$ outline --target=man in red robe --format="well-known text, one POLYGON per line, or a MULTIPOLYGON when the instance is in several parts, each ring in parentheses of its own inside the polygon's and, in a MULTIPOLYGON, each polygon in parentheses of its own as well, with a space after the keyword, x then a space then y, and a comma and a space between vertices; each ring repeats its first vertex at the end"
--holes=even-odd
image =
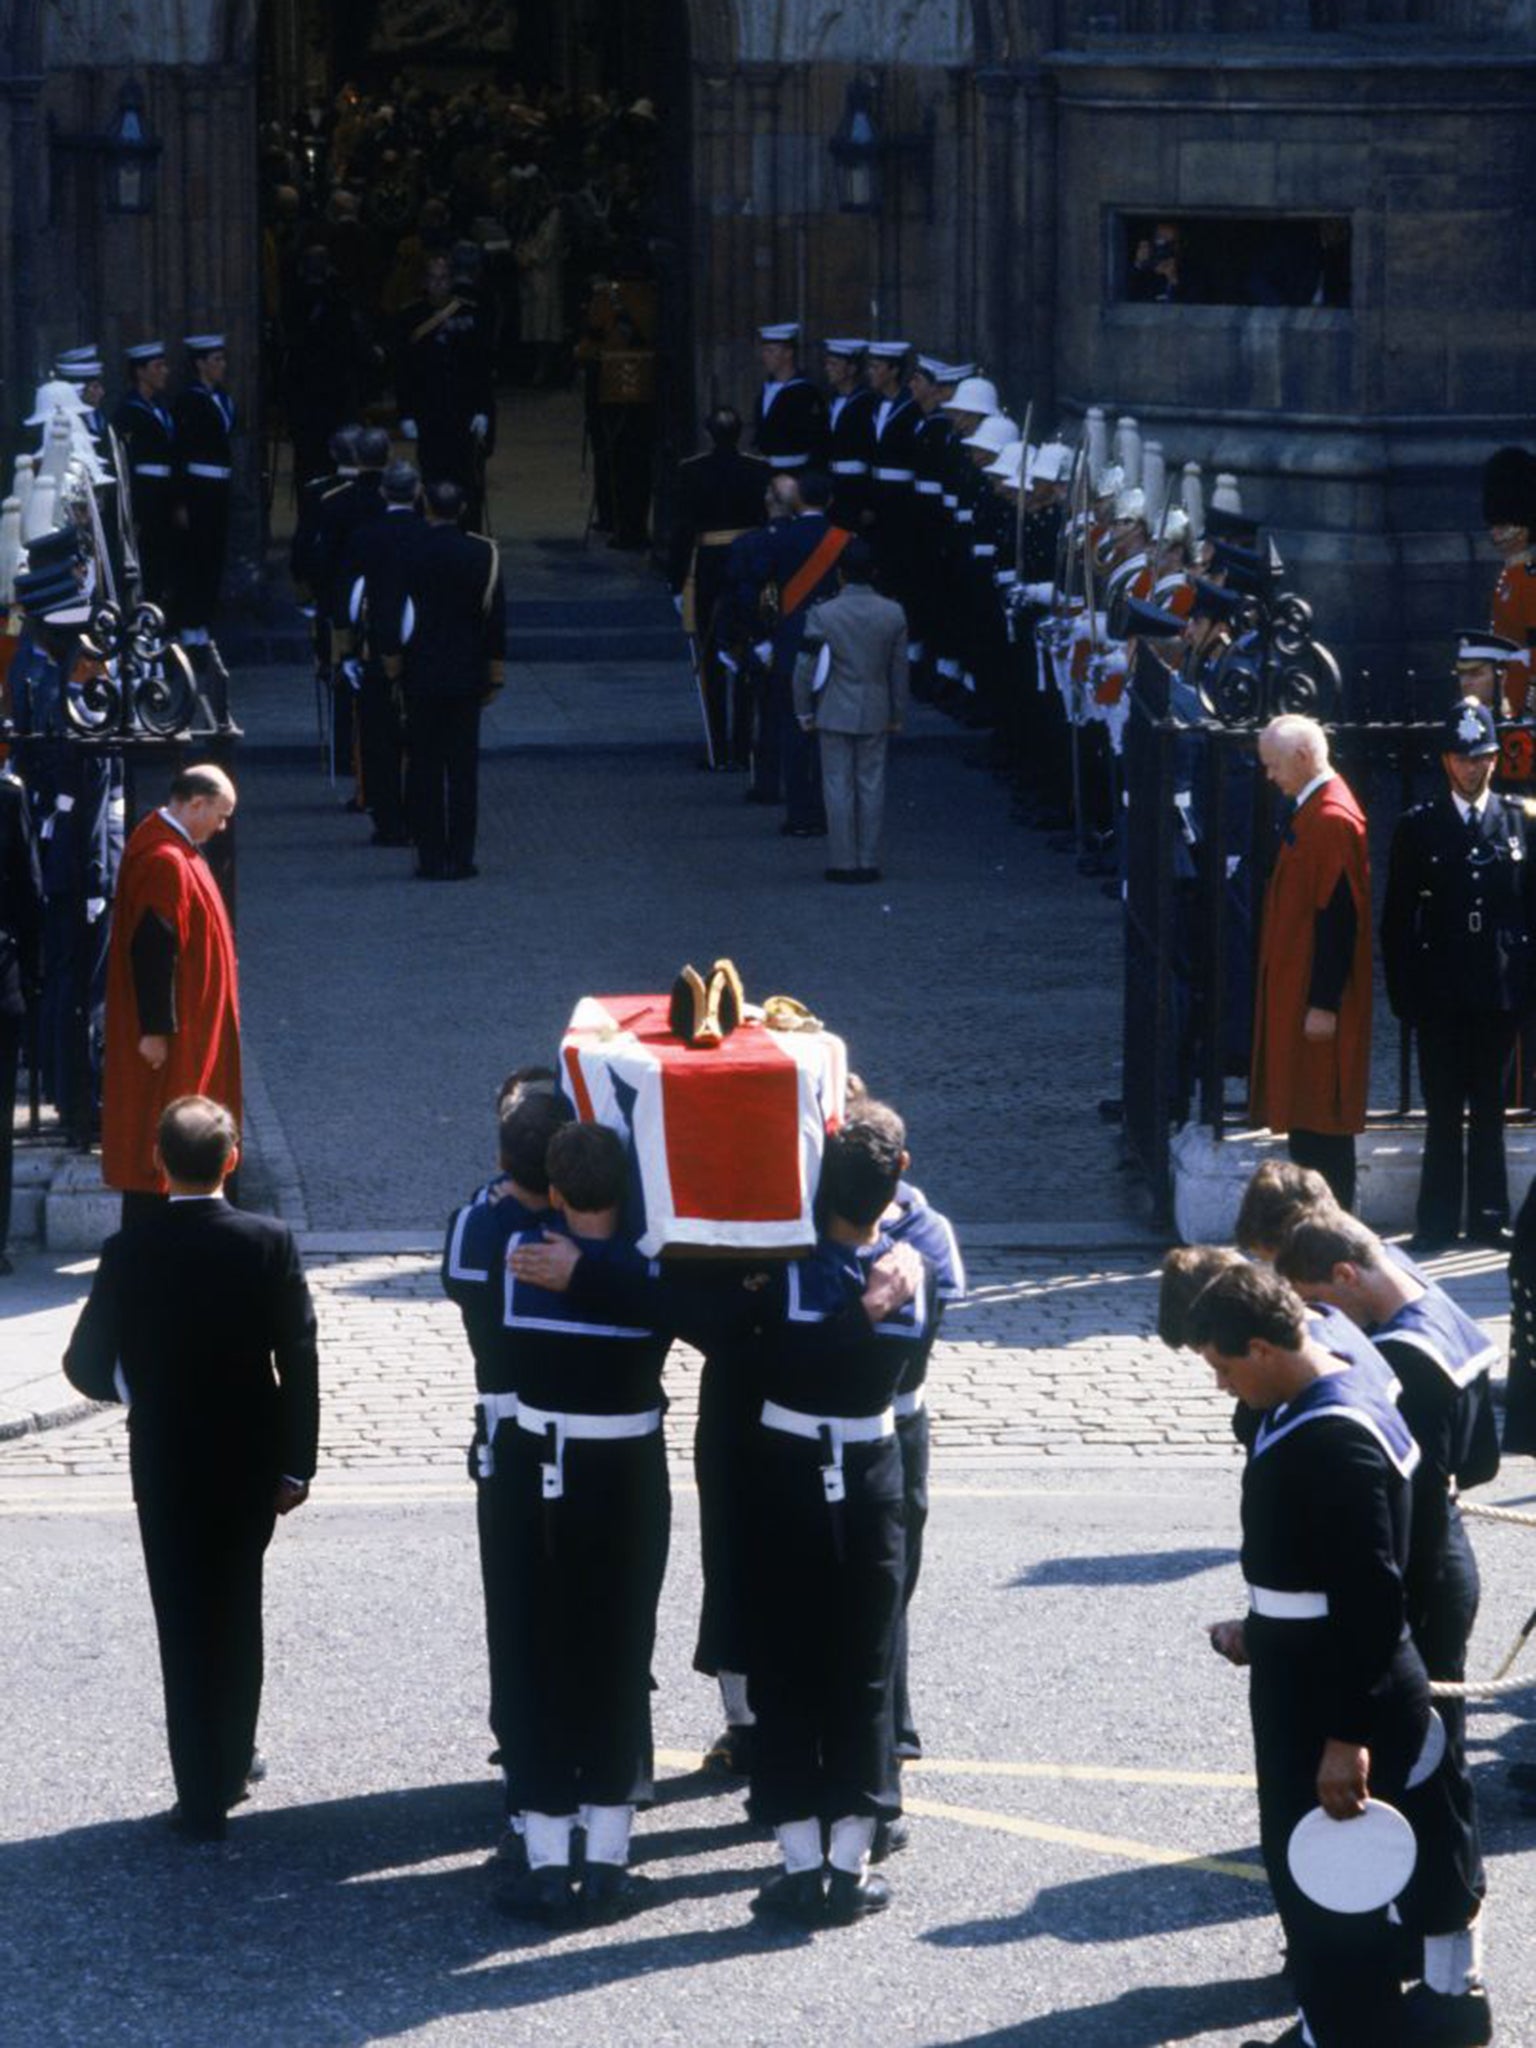
POLYGON ((1287 1135, 1290 1158, 1323 1174, 1342 1207, 1352 1206, 1355 1188, 1354 1134, 1365 1128, 1371 1026, 1370 887, 1368 838, 1364 813, 1352 792, 1330 765, 1326 734, 1313 720, 1289 714, 1270 721, 1259 738, 1259 755, 1269 779, 1290 803, 1290 813, 1265 897, 1257 982, 1249 1110, 1253 1123, 1287 1135))
POLYGON ((103 1179, 123 1192, 124 1221, 164 1196, 165 1184, 154 1152, 159 1115, 170 1102, 190 1094, 210 1097, 240 1119, 241 1083, 236 957, 233 933, 221 890, 200 850, 225 828, 236 806, 236 789, 221 768, 205 764, 181 768, 172 780, 167 804, 138 824, 126 846, 114 908, 107 974, 102 1129, 103 1179))

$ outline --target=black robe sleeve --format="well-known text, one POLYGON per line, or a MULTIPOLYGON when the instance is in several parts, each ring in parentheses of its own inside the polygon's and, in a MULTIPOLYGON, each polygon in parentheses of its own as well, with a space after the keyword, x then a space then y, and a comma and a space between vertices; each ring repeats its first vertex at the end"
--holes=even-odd
POLYGON ((145 911, 130 940, 130 961, 141 1036, 172 1036, 178 1029, 175 983, 179 947, 174 927, 156 911, 145 911))
POLYGON ((316 1471, 319 1421, 317 1322, 297 1245, 290 1231, 279 1237, 272 1283, 270 1340, 281 1400, 281 1471, 286 1477, 303 1482, 310 1481, 316 1471))
POLYGON ((1312 973, 1308 997, 1309 1007, 1337 1013, 1353 962, 1357 927, 1357 913, 1347 878, 1341 873, 1328 903, 1315 917, 1312 973))
POLYGON ((1351 1424, 1315 1423, 1304 1509, 1312 1526, 1310 1552, 1326 1561, 1328 1656, 1324 1709, 1329 1737, 1356 1745, 1369 1744, 1373 1722, 1373 1693, 1383 1679, 1401 1638, 1406 1620, 1405 1588, 1398 1561, 1391 1491, 1401 1483, 1374 1440, 1351 1424))

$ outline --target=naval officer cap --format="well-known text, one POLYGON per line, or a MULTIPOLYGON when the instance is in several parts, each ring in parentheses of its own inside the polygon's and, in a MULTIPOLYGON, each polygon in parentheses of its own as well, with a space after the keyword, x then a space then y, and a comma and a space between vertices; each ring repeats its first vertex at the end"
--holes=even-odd
POLYGON ((26 568, 31 573, 53 572, 66 567, 71 568, 80 556, 78 530, 71 524, 50 529, 26 544, 26 568))
POLYGON ((90 607, 70 567, 50 566, 18 575, 15 582, 15 603, 29 616, 57 625, 82 624, 90 618, 90 607))
POLYGON ((1462 758, 1485 758, 1497 755, 1500 750, 1495 720, 1489 708, 1476 699, 1469 697, 1461 700, 1447 715, 1442 732, 1442 753, 1462 758))
POLYGON ((866 353, 868 346, 867 340, 860 338, 838 337, 824 339, 822 343, 822 351, 824 355, 840 359, 855 360, 866 353))
POLYGON ((887 362, 903 362, 910 353, 910 343, 904 340, 870 340, 866 352, 871 359, 887 362))
POLYGON ((131 364, 144 364, 164 358, 167 352, 164 340, 151 340, 141 342, 128 346, 124 351, 125 360, 131 364))
POLYGON ((1490 664, 1501 666, 1520 656, 1523 650, 1512 640, 1483 629, 1475 629, 1458 632, 1456 662, 1457 666, 1490 664))
POLYGON ((226 350, 226 337, 223 333, 206 332, 186 336, 183 341, 188 353, 194 359, 226 350))
POLYGON ((793 344, 799 340, 801 330, 798 322, 780 323, 760 325, 757 330, 759 342, 768 343, 793 344))

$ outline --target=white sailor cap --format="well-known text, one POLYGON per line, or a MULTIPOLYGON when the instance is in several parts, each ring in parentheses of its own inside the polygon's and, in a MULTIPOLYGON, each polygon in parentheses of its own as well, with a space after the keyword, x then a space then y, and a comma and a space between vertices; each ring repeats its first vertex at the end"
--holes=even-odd
POLYGON ((81 414, 87 409, 75 385, 62 379, 46 381, 37 387, 34 399, 34 411, 22 424, 29 426, 47 425, 61 412, 67 416, 81 414))
POLYGON ((55 356, 55 364, 61 366, 67 364, 101 360, 101 352, 98 345, 93 342, 58 351, 55 356))
POLYGON ((944 403, 944 410, 990 417, 997 414, 1000 408, 999 397, 995 385, 991 380, 977 376, 969 376, 959 381, 954 395, 944 403))
POLYGON ((1456 664, 1487 664, 1504 665, 1520 656, 1523 650, 1512 640, 1483 629, 1461 630, 1457 636, 1456 664))
POLYGON ((958 384, 978 378, 978 364, 973 361, 956 362, 944 365, 944 374, 940 381, 958 384))
POLYGON ((139 342, 124 349, 125 360, 131 363, 140 364, 164 358, 167 352, 164 342, 159 340, 139 342))
POLYGON ((889 362, 901 362, 910 354, 910 343, 904 340, 871 340, 868 344, 866 352, 871 359, 889 362))
POLYGON ((1007 483, 1017 485, 1020 479, 1025 451, 1024 442, 1015 440, 1009 443, 1000 451, 995 461, 987 466, 985 474, 999 478, 1007 483))
POLYGON ((758 326, 757 333, 760 342, 792 344, 799 340, 801 329, 798 322, 787 322, 758 326))
POLYGON ((196 357, 223 351, 226 347, 226 336, 221 333, 207 332, 185 336, 184 345, 191 356, 196 357))
POLYGON ((55 379, 78 385, 104 378, 104 366, 100 359, 83 357, 66 360, 62 358, 56 360, 54 367, 55 379))
POLYGON ((1146 515, 1146 502, 1144 493, 1138 486, 1118 491, 1113 510, 1114 523, 1137 521, 1144 522, 1146 515))
POLYGON ((864 354, 869 345, 865 339, 841 337, 824 339, 821 345, 823 354, 837 358, 852 359, 864 354))
POLYGON ((1011 443, 1019 440, 1018 424, 1005 414, 994 412, 981 420, 974 432, 963 440, 962 447, 984 450, 995 456, 1011 443))
POLYGON ((916 370, 937 384, 945 384, 952 381, 952 373, 949 366, 934 356, 919 353, 916 359, 916 370))

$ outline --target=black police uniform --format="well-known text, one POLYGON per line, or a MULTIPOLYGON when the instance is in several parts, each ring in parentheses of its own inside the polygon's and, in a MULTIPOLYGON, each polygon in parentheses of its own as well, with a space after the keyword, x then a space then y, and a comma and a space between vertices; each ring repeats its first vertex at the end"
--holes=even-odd
MULTIPOLYGON (((650 1678, 656 1615, 670 1537, 670 1497, 662 1424, 661 1372, 669 1340, 643 1323, 584 1307, 577 1293, 551 1294, 508 1276, 505 1282, 501 1342, 518 1409, 510 1426, 504 1419, 493 1443, 498 1475, 505 1471, 512 1566, 520 1581, 511 1624, 516 1647, 506 1671, 509 1746, 502 1744, 510 1809, 573 1817, 581 1805, 621 1807, 647 1802, 653 1790, 650 1678)), ((625 1243, 580 1241, 582 1269, 644 1265, 625 1243)), ((510 1248, 529 1238, 513 1233, 510 1248)))
MULTIPOLYGON (((1399 1410, 1422 1454, 1414 1478, 1409 1558, 1405 1579, 1408 1624, 1431 1681, 1464 1682, 1467 1648, 1479 1604, 1479 1574, 1456 1499, 1456 1487, 1484 1484, 1496 1475, 1500 1452, 1489 1372, 1498 1354, 1480 1327, 1436 1285, 1428 1289, 1370 1332, 1371 1340, 1400 1383, 1399 1410)), ((1400 1907, 1405 1926, 1426 1936, 1459 1932, 1475 1918, 1486 1889, 1474 1793, 1465 1757, 1465 1706, 1460 1700, 1442 1699, 1437 1706, 1449 1743, 1444 1773, 1454 1819, 1450 1855, 1423 1860, 1400 1907)))
POLYGON ((1455 1239, 1461 1228, 1464 1170, 1468 1234, 1475 1237, 1498 1232, 1510 1216, 1503 1128, 1506 1075, 1520 1009, 1533 995, 1533 937, 1536 933, 1536 875, 1532 874, 1527 813, 1520 803, 1491 792, 1468 818, 1448 790, 1403 815, 1394 834, 1381 929, 1383 960, 1391 1008, 1417 1031, 1427 1133, 1417 1211, 1417 1232, 1430 1242, 1455 1239))
POLYGON ((850 393, 832 397, 829 406, 829 469, 834 493, 828 510, 833 521, 853 532, 861 532, 871 507, 871 471, 875 450, 875 418, 880 404, 874 391, 863 384, 850 393))
POLYGON ((1408 1632, 1405 1578, 1417 1446, 1389 1398, 1356 1371, 1324 1376, 1262 1418, 1244 1471, 1241 1565, 1251 1593, 1245 1628, 1264 1861, 1286 1936, 1288 1971, 1315 2048, 1354 2048, 1395 2039, 1402 1990, 1386 1912, 1335 1915, 1306 1898, 1291 1875, 1286 1851, 1295 1825, 1317 1805, 1316 1776, 1329 1739, 1369 1748, 1371 1794, 1398 1807, 1414 1825, 1422 1855, 1435 1856, 1447 1806, 1443 1766, 1415 1791, 1407 1782, 1430 1734, 1429 1681, 1408 1632))
POLYGON ((505 650, 505 596, 497 547, 483 536, 463 534, 453 524, 428 522, 409 552, 407 600, 399 620, 378 621, 377 649, 390 674, 403 661, 407 763, 407 808, 420 873, 430 879, 455 879, 472 873, 477 826, 479 721, 486 693, 500 687, 505 650))
POLYGON ((539 1227, 545 1218, 506 1193, 493 1202, 482 1194, 453 1213, 446 1232, 441 1269, 443 1292, 459 1306, 474 1363, 476 1394, 474 1431, 468 1454, 469 1473, 476 1486, 476 1514, 484 1607, 489 1681, 489 1720, 504 1772, 517 1746, 515 1670, 520 1651, 518 1598, 522 1581, 513 1541, 515 1498, 511 1483, 510 1436, 517 1410, 514 1349, 502 1341, 506 1249, 513 1235, 539 1227))
POLYGON ((233 434, 237 417, 235 402, 227 393, 195 379, 179 396, 175 410, 177 483, 188 524, 180 539, 175 603, 178 622, 183 628, 207 629, 214 619, 227 556, 233 469, 233 434))
POLYGON ((176 556, 175 510, 178 503, 176 477, 176 422, 170 407, 143 399, 135 393, 122 398, 112 418, 112 426, 125 451, 130 482, 133 526, 139 562, 141 595, 164 610, 170 603, 176 556))
POLYGON ((827 427, 825 403, 819 390, 797 372, 783 382, 762 384, 754 408, 753 439, 755 448, 775 473, 795 474, 821 466, 826 453, 827 427))
POLYGON ((494 368, 477 302, 465 295, 456 293, 440 308, 423 299, 408 308, 401 320, 397 362, 397 399, 400 418, 417 423, 420 469, 425 481, 454 480, 470 495, 470 524, 477 520, 482 492, 482 464, 470 426, 477 414, 492 422, 495 409, 494 368))
POLYGON ((766 462, 727 445, 694 457, 680 465, 668 560, 669 588, 683 600, 683 624, 695 642, 714 766, 746 767, 751 753, 750 693, 747 666, 736 652, 734 673, 720 661, 725 620, 716 613, 727 587, 730 544, 745 533, 763 526, 766 518, 766 494, 772 471, 766 462))
POLYGON ((381 515, 355 523, 343 549, 335 590, 341 616, 354 636, 355 657, 360 664, 359 687, 355 698, 359 764, 364 801, 373 821, 376 843, 404 844, 408 835, 404 788, 403 730, 394 687, 383 667, 383 643, 392 637, 387 625, 381 633, 380 621, 398 621, 409 585, 411 556, 425 530, 416 507, 381 503, 381 515))

